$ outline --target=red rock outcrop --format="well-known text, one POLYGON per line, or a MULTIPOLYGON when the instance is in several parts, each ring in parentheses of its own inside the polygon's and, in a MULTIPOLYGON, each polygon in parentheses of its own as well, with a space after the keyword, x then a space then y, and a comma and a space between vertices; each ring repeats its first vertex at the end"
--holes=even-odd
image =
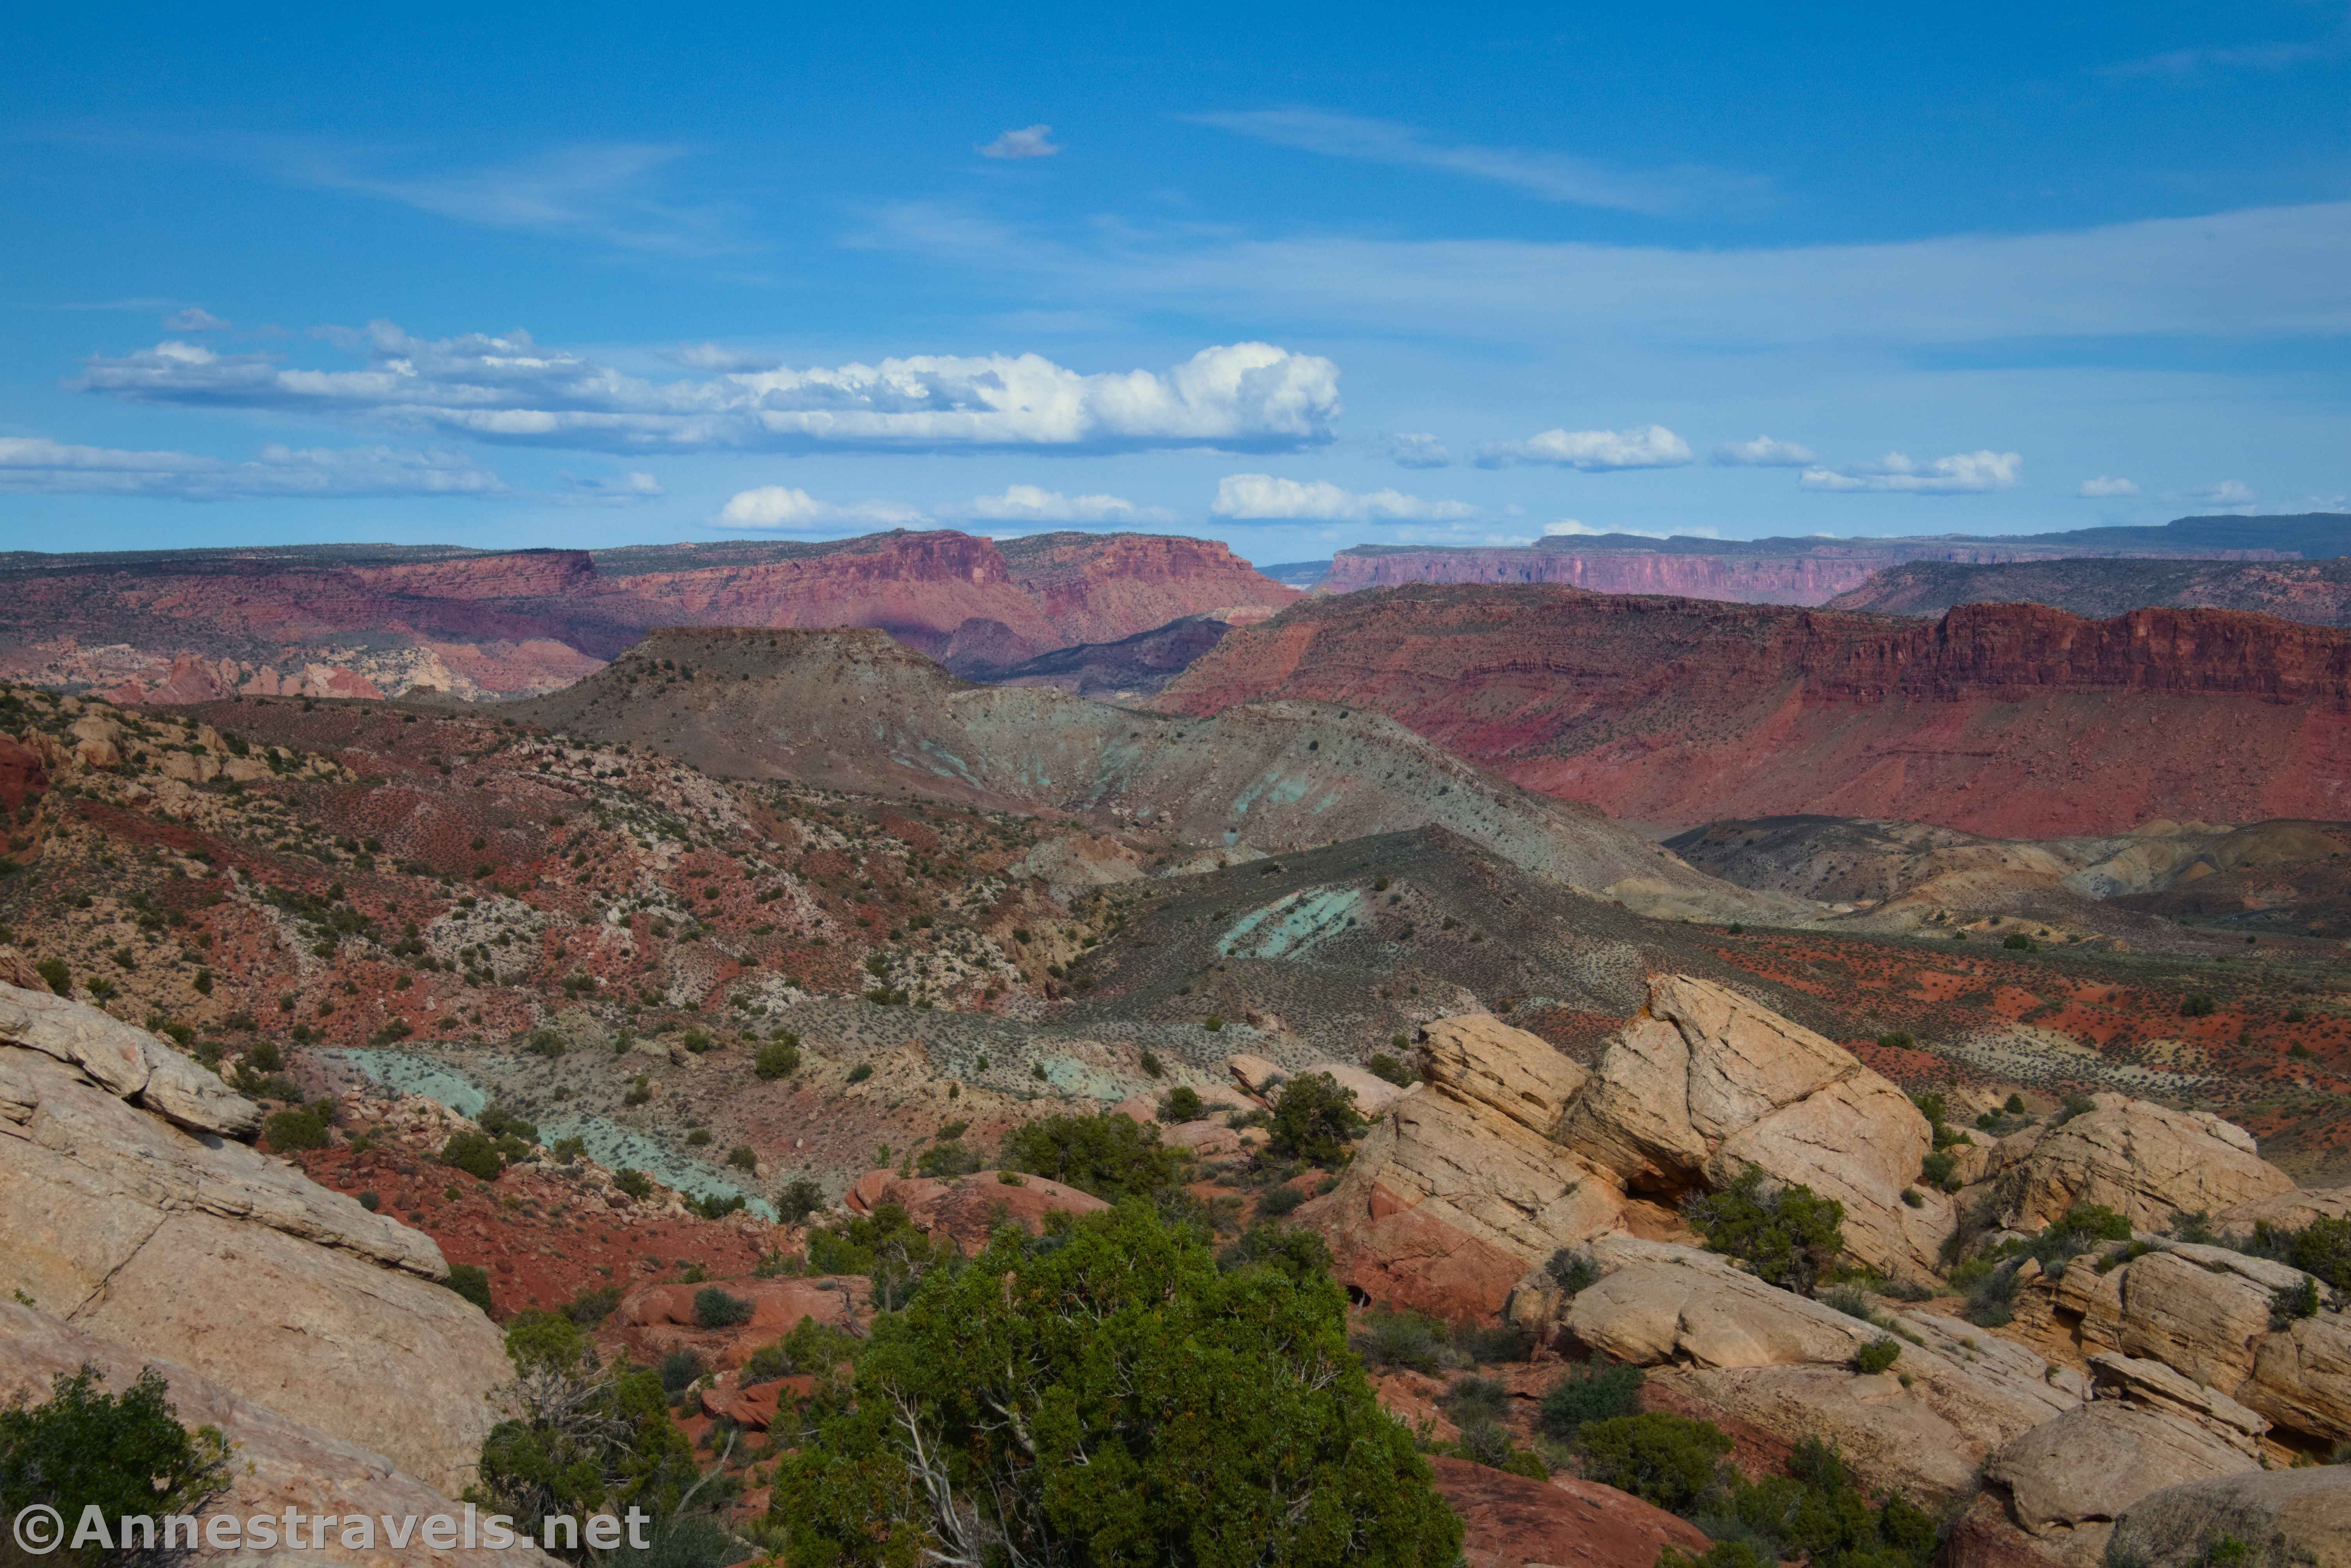
POLYGON ((1710 1544, 1703 1533, 1678 1517, 1614 1488, 1563 1475, 1541 1482, 1463 1459, 1438 1456, 1430 1461, 1437 1489, 1465 1522, 1465 1559, 1484 1568, 1523 1568, 1526 1564, 1579 1565, 1583 1568, 1653 1568, 1662 1548, 1670 1545, 1691 1554, 1704 1553, 1710 1544))
POLYGON ((465 697, 546 692, 582 677, 654 626, 871 627, 935 654, 963 638, 980 663, 1008 664, 1072 644, 1112 642, 1207 612, 1240 622, 1262 619, 1297 597, 1217 543, 1191 538, 1064 533, 999 544, 956 531, 897 532, 813 544, 730 542, 616 549, 365 555, 348 549, 70 558, 0 576, 0 672, 38 683, 99 686, 118 701, 185 703, 235 693, 370 697, 428 686, 465 697))
POLYGON ((1372 706, 1525 786, 1643 821, 1693 823, 1735 815, 1805 812, 1925 821, 2007 838, 2124 831, 2155 816, 2220 821, 2341 816, 2351 788, 2351 633, 2233 612, 2160 608, 2096 622, 2036 605, 1963 605, 1937 622, 1679 599, 1603 596, 1563 588, 1418 587, 1311 601, 1259 627, 1238 630, 1168 686, 1157 702, 1165 710, 1207 715, 1235 703, 1290 697, 1372 706))
POLYGON ((981 1249, 996 1226, 1010 1223, 1041 1234, 1045 1216, 1057 1212, 1082 1214, 1102 1211, 1112 1207, 1098 1197, 1040 1176, 988 1170, 948 1180, 903 1176, 885 1169, 867 1172, 851 1188, 843 1200, 852 1213, 863 1216, 888 1203, 904 1208, 911 1222, 935 1239, 950 1240, 968 1254, 981 1249))

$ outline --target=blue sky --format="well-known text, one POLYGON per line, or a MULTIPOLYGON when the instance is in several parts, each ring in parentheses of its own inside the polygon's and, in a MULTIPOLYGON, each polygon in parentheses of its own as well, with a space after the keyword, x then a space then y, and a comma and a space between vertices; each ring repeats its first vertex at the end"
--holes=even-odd
POLYGON ((0 107, 0 548, 56 549, 364 539, 506 545, 841 535, 902 523, 1004 534, 1066 525, 1207 533, 1266 563, 1362 542, 1527 540, 1549 531, 1876 534, 2037 530, 2226 510, 2345 509, 2351 486, 2351 5, 2252 0, 2221 5, 1735 7, 1185 7, 1141 19, 1100 6, 741 8, 52 8, 19 19, 0 107))

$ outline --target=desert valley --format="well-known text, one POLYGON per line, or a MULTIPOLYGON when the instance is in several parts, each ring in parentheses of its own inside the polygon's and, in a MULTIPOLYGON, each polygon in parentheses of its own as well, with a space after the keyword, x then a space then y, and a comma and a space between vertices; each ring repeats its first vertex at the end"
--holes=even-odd
POLYGON ((1114 1259, 1338 1312, 1324 1344, 1366 1391, 1319 1442, 1373 1443, 1404 1490, 1355 1498, 1349 1560, 1473 1563, 2188 1564, 2221 1532, 2340 1562, 2351 1521, 2351 646, 2304 517, 2204 558, 2116 553, 1933 566, 1688 597, 1449 573, 1284 586, 1217 545, 1176 537, 888 533, 831 544, 583 551, 286 549, 10 559, 0 708, 0 1371, 20 1396, 88 1364, 126 1388, 146 1365, 248 1463, 214 1490, 238 1510, 555 1511, 564 1498, 643 1500, 672 1563, 870 1561, 894 1503, 843 1504, 826 1467, 898 1451, 856 1424, 894 1355, 956 1365, 956 1294, 982 1275, 1099 1294, 1114 1259), (555 1388, 635 1413, 591 1444, 555 1388))

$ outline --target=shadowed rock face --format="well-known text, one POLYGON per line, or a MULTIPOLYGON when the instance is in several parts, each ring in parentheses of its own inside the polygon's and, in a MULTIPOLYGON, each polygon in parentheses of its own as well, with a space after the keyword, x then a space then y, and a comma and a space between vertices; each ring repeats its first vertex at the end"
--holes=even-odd
POLYGON ((2146 610, 2102 622, 2033 605, 1964 606, 1935 623, 1844 612, 1596 595, 1562 588, 1417 587, 1308 601, 1260 626, 1238 630, 1168 686, 1155 706, 1194 716, 1273 698, 1364 705, 1533 789, 1593 802, 1616 816, 1665 823, 1800 812, 1924 821, 2004 838, 2125 831, 2153 816, 2217 821, 2335 817, 2351 780, 2351 633, 2224 611, 2146 610))
POLYGON ((1005 809, 1093 814, 1191 845, 1221 843, 1271 852, 1419 826, 1443 827, 1539 875, 1614 894, 1635 906, 1724 912, 1780 904, 1700 875, 1646 840, 1588 809, 1533 796, 1460 760, 1378 714, 1332 705, 1280 703, 1240 707, 1208 719, 1157 716, 1078 699, 1046 688, 972 686, 892 640, 872 632, 678 631, 659 632, 594 678, 515 711, 569 735, 653 747, 723 776, 778 779, 884 795, 910 792, 1005 809))
POLYGON ((1056 534, 999 544, 953 531, 896 532, 814 544, 742 542, 585 550, 484 552, 355 546, 289 550, 161 552, 132 557, 9 557, 0 576, 0 672, 37 682, 99 686, 118 701, 198 702, 232 693, 378 697, 425 687, 467 698, 550 690, 583 676, 654 625, 874 626, 927 652, 942 653, 959 638, 986 644, 995 663, 1009 664, 1073 643, 1113 642, 1189 615, 1259 619, 1297 597, 1215 542, 1158 536, 1056 534))

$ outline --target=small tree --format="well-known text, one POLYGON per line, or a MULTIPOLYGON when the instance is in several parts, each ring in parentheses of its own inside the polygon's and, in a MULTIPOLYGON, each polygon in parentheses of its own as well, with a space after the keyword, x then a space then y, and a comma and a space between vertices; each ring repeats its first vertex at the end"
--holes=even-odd
POLYGON ((1810 1295, 1820 1275, 1844 1249, 1842 1203, 1823 1198, 1803 1184, 1766 1186, 1763 1171, 1750 1165, 1731 1185, 1713 1194, 1694 1197, 1684 1204, 1685 1217, 1706 1237, 1708 1249, 1740 1260, 1761 1278, 1782 1288, 1810 1295))
MULTIPOLYGON (((103 1374, 86 1364, 75 1374, 56 1375, 47 1402, 30 1406, 20 1397, 0 1411, 0 1515, 12 1521, 22 1510, 42 1505, 57 1510, 69 1531, 86 1508, 96 1507, 110 1522, 125 1515, 198 1514, 229 1488, 230 1448, 220 1430, 205 1426, 192 1433, 180 1426, 164 1377, 150 1367, 119 1397, 102 1392, 103 1374)), ((64 1549, 48 1561, 85 1567, 135 1559, 137 1552, 64 1549)))
POLYGON ((765 1081, 773 1081, 790 1077, 799 1070, 800 1055, 797 1035, 769 1040, 761 1046, 755 1058, 754 1070, 757 1076, 765 1081))
POLYGON ((789 1225, 798 1225, 824 1207, 824 1196, 820 1185, 809 1177, 796 1177, 782 1187, 776 1196, 775 1206, 780 1222, 789 1225))
POLYGON ((1301 1281, 1277 1266, 1220 1271, 1189 1228, 1165 1226, 1146 1204, 1131 1203, 1038 1239, 1007 1228, 967 1267, 934 1271, 904 1314, 881 1319, 857 1364, 853 1408, 827 1419, 778 1469, 773 1507, 793 1563, 1059 1563, 1128 1565, 1265 1562, 1301 1568, 1449 1568, 1460 1552, 1461 1527, 1435 1489, 1406 1430, 1383 1412, 1344 1343, 1345 1301, 1326 1276, 1301 1281))
POLYGON ((1329 1073, 1308 1073, 1284 1084, 1270 1118, 1271 1146, 1277 1151, 1322 1166, 1338 1163, 1345 1154, 1349 1144, 1364 1125, 1364 1119, 1355 1109, 1353 1092, 1342 1087, 1329 1073))
POLYGON ((1142 1124, 1116 1113, 1095 1115, 1048 1117, 1020 1127, 1005 1139, 1001 1157, 1004 1166, 1058 1180, 1113 1203, 1130 1196, 1153 1194, 1180 1186, 1188 1162, 1181 1150, 1160 1144, 1157 1126, 1142 1124))

